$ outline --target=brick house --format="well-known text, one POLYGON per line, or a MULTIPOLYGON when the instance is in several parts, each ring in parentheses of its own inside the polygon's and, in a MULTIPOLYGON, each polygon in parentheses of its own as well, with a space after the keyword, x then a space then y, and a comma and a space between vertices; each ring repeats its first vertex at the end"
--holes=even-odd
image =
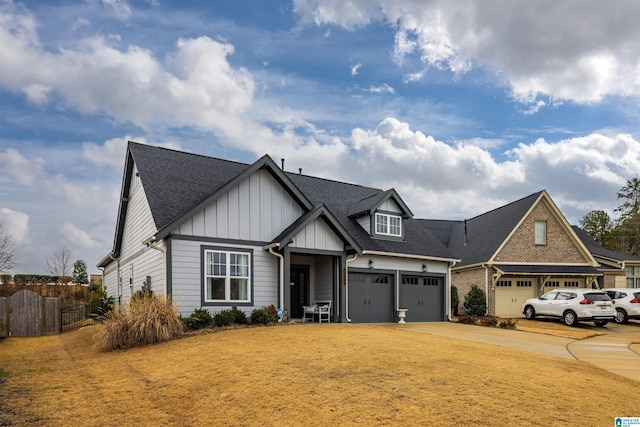
POLYGON ((487 296, 488 314, 507 317, 521 316, 522 303, 529 298, 538 296, 551 289, 561 287, 581 288, 598 287, 604 276, 615 273, 599 270, 600 263, 568 222, 546 191, 542 190, 517 201, 464 221, 445 221, 423 220, 424 226, 449 248, 453 256, 463 260, 452 268, 452 285, 456 286, 462 302, 473 283, 482 288, 487 296))
POLYGON ((583 230, 574 225, 574 230, 589 250, 600 265, 597 269, 603 274, 598 279, 598 284, 600 288, 640 288, 640 258, 632 255, 606 249, 592 238, 583 230))

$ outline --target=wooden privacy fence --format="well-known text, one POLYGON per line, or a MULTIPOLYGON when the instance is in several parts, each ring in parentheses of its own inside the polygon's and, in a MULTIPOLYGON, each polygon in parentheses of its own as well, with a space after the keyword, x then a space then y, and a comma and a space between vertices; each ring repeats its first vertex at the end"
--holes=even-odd
POLYGON ((60 297, 44 297, 30 290, 21 290, 8 297, 0 297, 0 319, 5 327, 0 333, 0 338, 9 336, 16 337, 36 336, 56 334, 65 331, 75 329, 83 325, 87 317, 85 304, 78 306, 60 309, 60 297))

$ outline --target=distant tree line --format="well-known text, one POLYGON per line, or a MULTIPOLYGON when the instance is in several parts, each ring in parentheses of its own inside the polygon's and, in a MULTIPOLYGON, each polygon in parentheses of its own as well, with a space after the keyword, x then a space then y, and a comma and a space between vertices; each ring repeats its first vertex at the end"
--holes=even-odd
POLYGON ((640 179, 636 177, 628 180, 616 195, 621 204, 613 211, 619 215, 614 221, 605 210, 594 210, 585 215, 580 222, 581 228, 605 248, 640 257, 640 179))

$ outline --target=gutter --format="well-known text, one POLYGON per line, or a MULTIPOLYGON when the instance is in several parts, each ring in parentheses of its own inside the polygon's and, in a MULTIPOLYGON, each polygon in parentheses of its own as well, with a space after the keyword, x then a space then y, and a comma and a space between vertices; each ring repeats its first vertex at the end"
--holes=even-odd
POLYGON ((167 256, 166 247, 160 247, 156 245, 155 236, 151 236, 145 240, 141 243, 149 248, 159 251, 163 254, 163 259, 164 263, 163 268, 163 275, 165 291, 165 296, 167 296, 168 283, 166 274, 167 270, 167 261, 166 254, 167 256))
POLYGON ((363 250, 361 255, 377 255, 382 256, 395 257, 415 259, 452 262, 456 263, 462 261, 459 259, 449 258, 445 258, 429 256, 422 255, 408 254, 390 252, 367 250, 363 250))
MULTIPOLYGON (((118 299, 118 305, 122 304, 121 303, 121 286, 120 267, 119 258, 115 258, 112 251, 108 255, 110 259, 111 259, 116 262, 116 295, 118 299)), ((103 276, 103 286, 104 284, 104 274, 103 276)))
POLYGON ((346 268, 345 277, 345 303, 346 301, 345 308, 345 320, 349 323, 353 322, 352 321, 349 317, 349 298, 348 289, 349 291, 348 282, 349 284, 348 276, 349 278, 348 269, 348 264, 353 261, 358 257, 358 253, 354 253, 353 258, 347 258, 346 261, 345 266, 346 264, 345 270, 346 268))
POLYGON ((447 313, 447 321, 453 322, 451 310, 451 296, 452 268, 456 265, 457 261, 450 261, 448 267, 446 295, 447 313))
MULTIPOLYGON (((281 245, 278 243, 272 243, 262 248, 268 250, 270 254, 271 254, 279 258, 280 263, 279 274, 279 287, 280 293, 279 291, 280 296, 279 300, 279 308, 284 309, 284 257, 280 254, 273 251, 273 248, 279 247, 281 245)), ((279 321, 282 321, 283 317, 279 317, 279 321)))
MULTIPOLYGON (((485 270, 485 306, 486 308, 485 315, 487 315, 489 311, 489 283, 488 268, 489 268, 487 264, 482 264, 485 270)), ((495 311, 494 309, 494 313, 495 315, 495 311)), ((495 288, 494 291, 495 293, 495 288)), ((494 300, 495 302, 495 297, 494 300)))

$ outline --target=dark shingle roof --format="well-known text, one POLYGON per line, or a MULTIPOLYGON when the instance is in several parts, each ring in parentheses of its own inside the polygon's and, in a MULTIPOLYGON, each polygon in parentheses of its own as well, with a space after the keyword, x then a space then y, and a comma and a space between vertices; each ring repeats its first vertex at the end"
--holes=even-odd
POLYGON ((139 173, 151 210, 157 230, 160 230, 187 212, 229 181, 247 169, 250 165, 219 159, 131 142, 129 147, 139 173))
MULTIPOLYGON (((232 181, 250 169, 251 165, 157 147, 130 142, 129 149, 136 165, 148 200, 156 227, 159 231, 169 227, 232 181)), ((452 258, 448 249, 426 229, 415 220, 404 219, 405 241, 397 241, 374 239, 353 219, 348 216, 355 209, 371 207, 392 193, 395 198, 396 194, 392 189, 385 192, 379 189, 291 173, 287 173, 282 185, 290 185, 293 193, 299 192, 308 200, 303 203, 317 207, 323 204, 332 219, 338 221, 340 225, 337 229, 346 231, 359 247, 366 250, 445 258, 452 258)))
POLYGON ((419 220, 421 224, 442 242, 456 258, 461 258, 462 262, 456 266, 470 265, 488 261, 540 196, 542 191, 531 195, 465 221, 419 220))
POLYGON ((365 250, 427 256, 452 259, 450 251, 426 229, 419 224, 417 220, 409 219, 403 220, 405 240, 401 241, 374 239, 349 215, 353 213, 353 204, 370 206, 378 202, 387 193, 378 189, 297 174, 288 174, 296 186, 315 204, 324 203, 334 214, 341 224, 358 243, 365 250))
POLYGON ((579 227, 574 225, 573 229, 584 244, 591 253, 597 256, 610 259, 617 261, 640 261, 640 258, 635 256, 611 250, 605 248, 591 237, 589 234, 579 227))

